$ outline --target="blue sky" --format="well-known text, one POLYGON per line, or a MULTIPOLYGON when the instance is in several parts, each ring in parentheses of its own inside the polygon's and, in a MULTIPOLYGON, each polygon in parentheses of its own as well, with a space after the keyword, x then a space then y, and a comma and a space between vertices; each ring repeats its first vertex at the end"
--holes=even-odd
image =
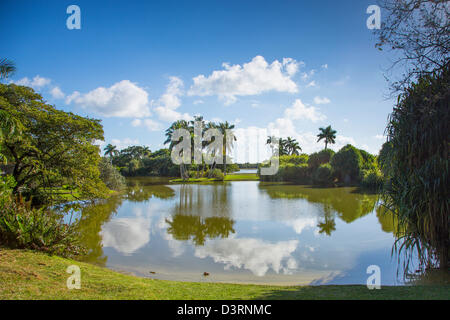
POLYGON ((236 150, 248 150, 246 156, 236 154, 234 159, 252 161, 264 147, 266 132, 275 132, 284 137, 288 135, 296 137, 305 153, 323 149, 323 143, 316 143, 317 128, 330 125, 339 132, 335 150, 349 142, 376 154, 384 141, 382 135, 394 101, 385 99, 388 89, 382 72, 389 67, 389 54, 374 49, 375 38, 366 25, 366 8, 376 2, 372 0, 322 1, 61 1, 6 1, 0 2, 0 56, 14 60, 18 69, 11 81, 32 86, 50 103, 59 108, 103 120, 106 143, 112 143, 121 148, 131 144, 149 145, 152 150, 161 149, 165 130, 173 120, 200 114, 209 120, 228 121, 236 124, 238 139, 236 150), (67 7, 74 4, 81 8, 81 30, 70 30, 66 27, 67 7), (259 135, 256 141, 251 139, 252 135, 259 135))

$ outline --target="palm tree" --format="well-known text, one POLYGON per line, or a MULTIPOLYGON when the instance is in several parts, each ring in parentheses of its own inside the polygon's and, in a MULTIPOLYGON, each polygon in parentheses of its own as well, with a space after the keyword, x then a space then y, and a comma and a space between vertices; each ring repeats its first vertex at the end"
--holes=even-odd
MULTIPOLYGON (((164 144, 168 144, 169 142, 169 150, 172 150, 174 145, 175 145, 181 141, 177 142, 172 141, 172 137, 176 129, 184 129, 189 130, 189 123, 185 120, 178 120, 174 122, 173 122, 171 126, 166 130, 165 135, 167 137, 164 143, 164 144)), ((180 175, 182 179, 186 179, 188 178, 188 174, 184 164, 184 162, 183 161, 180 165, 180 175)), ((181 151, 180 156, 182 156, 182 152, 181 151)))
POLYGON ((299 155, 299 151, 303 151, 296 140, 291 138, 292 137, 287 137, 287 139, 285 141, 285 147, 288 154, 293 155, 299 155))
POLYGON ((14 73, 15 73, 16 69, 14 62, 11 61, 5 58, 4 59, 0 59, 0 79, 7 78, 14 73))
MULTIPOLYGON (((277 140, 278 140, 278 156, 281 156, 289 154, 288 140, 286 140, 282 138, 278 138, 274 136, 268 136, 268 138, 266 142, 266 144, 271 144, 277 140)), ((300 148, 298 145, 297 143, 297 147, 300 148)), ((273 148, 272 145, 271 148, 273 148)))
MULTIPOLYGON (((203 161, 203 150, 207 144, 207 142, 202 140, 202 138, 204 134, 206 129, 205 122, 203 116, 197 115, 189 123, 189 129, 191 136, 192 144, 194 147, 194 151, 192 154, 192 160, 195 160, 195 153, 199 151, 202 156, 201 158, 202 166, 202 171, 203 173, 205 167, 205 163, 203 161), (196 122, 200 122, 200 126, 201 130, 200 137, 196 136, 195 133, 195 124, 196 122), (200 145, 196 144, 195 145, 194 139, 198 138, 197 139, 199 138, 201 142, 200 145)), ((197 163, 196 170, 196 176, 198 179, 199 175, 199 169, 200 167, 197 163)))
POLYGON ((109 157, 112 162, 112 158, 118 154, 118 150, 115 148, 117 147, 111 144, 108 144, 104 149, 105 153, 104 154, 105 156, 109 156, 109 157))
POLYGON ((325 143, 325 151, 327 148, 328 143, 333 144, 335 143, 336 135, 337 132, 331 128, 331 125, 325 128, 319 128, 320 132, 321 131, 317 136, 319 139, 316 141, 318 142, 323 139, 324 139, 325 143))
POLYGON ((231 130, 235 128, 235 125, 230 124, 227 120, 225 123, 219 123, 218 128, 219 130, 223 136, 223 151, 222 156, 223 154, 224 175, 226 175, 227 155, 227 148, 228 150, 233 148, 233 142, 237 140, 235 135, 234 134, 231 130))

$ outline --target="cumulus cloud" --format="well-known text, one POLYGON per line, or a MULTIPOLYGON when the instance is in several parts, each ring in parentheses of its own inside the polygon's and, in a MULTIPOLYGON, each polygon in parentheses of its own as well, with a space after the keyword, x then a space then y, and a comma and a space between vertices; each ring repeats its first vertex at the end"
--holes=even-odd
POLYGON ((136 139, 125 138, 123 139, 112 139, 110 143, 116 146, 118 150, 121 150, 128 147, 128 146, 137 145, 139 144, 139 141, 136 139))
POLYGON ((150 240, 150 229, 151 221, 149 215, 143 215, 141 208, 134 208, 134 217, 120 218, 115 218, 105 223, 102 227, 101 233, 102 239, 102 245, 105 247, 112 247, 117 251, 125 255, 130 255, 147 244, 150 240))
POLYGON ((248 238, 228 238, 224 239, 207 240, 204 246, 195 248, 195 256, 201 258, 211 257, 216 262, 225 263, 225 269, 233 268, 243 268, 249 270, 254 274, 258 276, 263 276, 271 269, 277 273, 281 272, 288 274, 297 268, 297 263, 291 254, 296 250, 299 240, 281 241, 273 243, 258 239, 248 238))
POLYGON ((293 120, 299 120, 304 119, 309 120, 313 122, 321 121, 326 119, 325 115, 319 112, 317 108, 313 106, 309 106, 309 107, 302 103, 301 99, 296 99, 292 106, 286 109, 284 113, 286 118, 293 120))
POLYGON ((314 99, 314 103, 317 104, 327 104, 331 102, 327 97, 322 97, 316 96, 314 99))
POLYGON ((162 128, 161 124, 156 121, 149 118, 145 119, 134 119, 131 123, 132 126, 134 127, 138 127, 142 126, 147 128, 150 131, 158 131, 162 129, 162 128))
POLYGON ((67 104, 74 103, 85 109, 91 110, 106 117, 137 117, 135 118, 145 117, 150 115, 149 107, 148 94, 145 90, 129 80, 123 80, 114 84, 110 88, 99 87, 85 94, 82 94, 76 91, 67 97, 66 102, 67 104))
POLYGON ((297 73, 301 63, 291 58, 284 58, 280 63, 277 59, 270 64, 261 56, 256 56, 249 62, 242 65, 231 65, 227 63, 223 63, 223 70, 214 70, 210 76, 200 75, 193 78, 194 83, 190 88, 187 95, 196 96, 209 96, 216 95, 227 104, 231 104, 237 100, 237 96, 244 96, 257 95, 265 92, 272 91, 295 93, 298 92, 297 84, 291 78, 297 73))
POLYGON ((184 84, 182 80, 177 77, 172 76, 170 80, 165 92, 156 103, 154 110, 158 116, 162 120, 171 122, 182 119, 189 120, 193 118, 187 113, 181 113, 175 110, 181 106, 181 102, 180 98, 183 94, 183 88, 184 84))
POLYGON ((309 82, 306 86, 307 88, 310 87, 316 87, 317 85, 314 79, 313 81, 309 82))
POLYGON ((62 91, 58 86, 57 86, 52 89, 51 90, 50 92, 53 98, 56 99, 62 99, 66 96, 65 95, 62 91))
POLYGON ((31 87, 35 89, 40 89, 50 84, 51 83, 51 79, 43 77, 37 75, 32 79, 31 80, 27 77, 25 77, 19 80, 15 81, 10 81, 13 83, 18 85, 31 87))

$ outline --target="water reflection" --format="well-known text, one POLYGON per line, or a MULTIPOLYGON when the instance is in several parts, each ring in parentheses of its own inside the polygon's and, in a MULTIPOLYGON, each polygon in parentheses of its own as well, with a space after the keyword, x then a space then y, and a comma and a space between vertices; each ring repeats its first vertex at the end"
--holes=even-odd
MULTIPOLYGON (((359 193, 353 188, 318 189, 301 186, 264 184, 252 181, 198 185, 194 184, 184 184, 170 185, 167 180, 141 179, 129 179, 127 194, 83 207, 80 213, 82 241, 90 250, 84 260, 146 276, 149 270, 158 271, 152 278, 199 281, 198 276, 207 271, 211 273, 210 280, 216 281, 273 283, 282 284, 336 283, 337 279, 343 283, 365 283, 367 263, 383 265, 385 269, 392 264, 390 260, 390 251, 393 241, 394 220, 376 207, 377 196, 359 193)), ((394 273, 390 271, 384 279, 394 278, 394 273)))

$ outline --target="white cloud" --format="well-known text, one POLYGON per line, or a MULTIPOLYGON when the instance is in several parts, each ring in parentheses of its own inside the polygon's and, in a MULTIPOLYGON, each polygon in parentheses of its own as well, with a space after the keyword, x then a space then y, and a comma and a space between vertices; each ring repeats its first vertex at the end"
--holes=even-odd
POLYGON ((121 150, 128 147, 128 146, 137 145, 139 144, 139 141, 136 139, 124 138, 126 139, 113 139, 111 140, 111 144, 116 146, 118 150, 121 150))
POLYGON ((308 72, 304 72, 301 77, 303 81, 305 81, 312 77, 315 73, 316 71, 313 69, 308 72))
POLYGON ((328 69, 328 64, 323 64, 321 67, 324 69, 328 69))
POLYGON ((306 85, 307 89, 309 87, 314 87, 318 85, 316 84, 315 80, 314 80, 310 82, 306 85))
POLYGON ((162 128, 161 124, 154 120, 148 118, 146 119, 134 119, 131 123, 132 126, 134 127, 138 127, 142 126, 146 127, 149 131, 158 131, 162 129, 162 128))
POLYGON ((85 94, 81 94, 76 91, 67 97, 66 102, 67 104, 74 103, 85 109, 91 110, 106 117, 137 117, 135 118, 145 117, 150 115, 149 107, 148 94, 145 90, 129 80, 123 80, 114 84, 110 88, 100 87, 95 89, 85 94))
POLYGON ((177 77, 170 77, 170 81, 167 87, 165 92, 156 103, 154 110, 161 120, 171 122, 182 119, 189 120, 193 118, 187 113, 183 114, 175 110, 181 106, 181 102, 180 98, 183 94, 183 81, 177 77))
POLYGON ((205 102, 203 100, 199 99, 200 100, 196 100, 192 103, 195 105, 202 104, 205 102))
POLYGON ((314 103, 317 104, 327 104, 331 102, 328 98, 324 97, 322 97, 316 96, 314 99, 314 103))
POLYGON ((237 100, 237 96, 242 96, 257 95, 264 92, 273 91, 294 93, 298 91, 297 85, 291 78, 296 74, 301 63, 291 58, 284 58, 282 62, 275 60, 270 64, 261 56, 256 56, 249 62, 242 65, 237 64, 235 65, 223 64, 224 70, 214 70, 210 76, 200 75, 193 78, 194 83, 189 90, 188 94, 192 96, 209 96, 216 95, 227 104, 233 103, 237 100))
POLYGON ((296 99, 292 106, 286 109, 284 113, 287 119, 296 120, 305 119, 310 120, 313 122, 321 121, 326 119, 325 115, 319 112, 317 108, 313 106, 309 106, 309 107, 302 103, 301 99, 296 99))
POLYGON ((53 98, 56 99, 62 99, 66 96, 65 95, 62 91, 58 86, 57 86, 52 89, 51 90, 50 92, 53 98))
POLYGON ((385 136, 383 135, 378 135, 380 134, 376 135, 375 134, 374 138, 380 140, 386 139, 385 138, 385 136))
POLYGON ((134 217, 119 218, 115 218, 105 223, 102 227, 101 233, 102 239, 102 245, 105 247, 112 247, 117 251, 125 255, 129 255, 146 245, 150 240, 150 230, 151 222, 149 214, 145 215, 142 212, 141 208, 134 208, 134 217))
POLYGON ((40 89, 50 84, 51 80, 52 79, 41 77, 37 75, 31 80, 27 77, 25 77, 17 81, 12 81, 12 83, 19 85, 31 87, 35 89, 40 89))
POLYGON ((297 268, 297 263, 292 256, 298 245, 298 240, 282 241, 272 243, 258 239, 246 238, 228 238, 226 239, 207 240, 204 246, 195 249, 195 256, 201 258, 212 257, 214 261, 225 264, 225 269, 233 268, 243 268, 249 270, 254 274, 258 276, 263 276, 271 269, 278 273, 282 272, 288 274, 297 268))

